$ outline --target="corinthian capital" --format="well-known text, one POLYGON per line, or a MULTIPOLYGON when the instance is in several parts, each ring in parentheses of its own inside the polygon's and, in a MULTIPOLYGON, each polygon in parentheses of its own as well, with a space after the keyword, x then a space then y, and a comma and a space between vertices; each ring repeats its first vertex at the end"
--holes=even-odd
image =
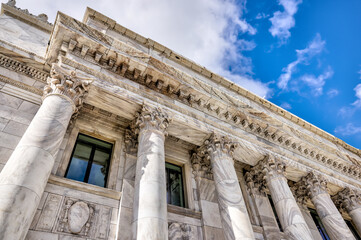
POLYGON ((269 154, 265 156, 264 159, 260 160, 255 167, 256 168, 260 170, 264 175, 265 178, 267 179, 271 179, 277 177, 284 176, 285 166, 285 164, 281 161, 273 156, 269 154))
POLYGON ((220 136, 214 133, 213 132, 209 139, 205 140, 204 145, 208 153, 211 157, 217 154, 225 153, 231 157, 233 156, 233 153, 238 144, 231 141, 228 137, 224 136, 220 136))
POLYGON ((213 176, 212 169, 209 157, 207 155, 204 149, 200 148, 199 148, 192 152, 191 153, 191 162, 193 170, 193 173, 195 177, 200 177, 205 178, 211 180, 213 180, 213 176))
POLYGON ((328 193, 327 188, 327 183, 325 179, 323 177, 312 172, 310 172, 304 177, 302 177, 299 184, 303 184, 307 189, 308 190, 308 194, 311 198, 320 194, 324 193, 328 193))
POLYGON ((253 167, 250 171, 246 173, 244 177, 246 182, 247 186, 248 189, 251 194, 265 195, 266 184, 262 171, 260 171, 260 169, 253 167))
POLYGON ((163 132, 164 135, 168 135, 167 134, 166 130, 171 120, 167 113, 160 108, 153 108, 144 104, 142 107, 142 110, 136 113, 135 126, 135 130, 137 135, 138 134, 140 130, 157 130, 163 132))
POLYGON ((342 190, 332 197, 332 199, 337 207, 341 210, 348 212, 349 212, 356 209, 361 207, 361 197, 360 192, 359 192, 348 187, 347 187, 342 190))
POLYGON ((47 80, 48 85, 44 87, 43 95, 43 99, 50 95, 59 95, 67 99, 74 104, 74 113, 77 113, 83 103, 83 99, 86 95, 88 91, 88 87, 93 80, 88 78, 82 78, 76 75, 75 71, 68 72, 57 64, 53 64, 50 72, 50 76, 47 80))

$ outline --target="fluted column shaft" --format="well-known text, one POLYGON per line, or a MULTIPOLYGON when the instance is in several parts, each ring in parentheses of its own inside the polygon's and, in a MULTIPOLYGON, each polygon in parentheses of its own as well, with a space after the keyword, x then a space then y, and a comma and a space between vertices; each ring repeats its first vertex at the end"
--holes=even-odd
POLYGON ((224 233, 227 240, 254 239, 254 235, 251 223, 247 211, 244 199, 239 184, 233 161, 232 154, 235 145, 226 138, 212 135, 210 139, 205 142, 206 147, 211 161, 213 174, 216 188, 218 195, 218 200, 224 233))
POLYGON ((165 156, 164 148, 165 134, 165 130, 168 125, 168 116, 159 109, 154 109, 144 106, 142 110, 136 117, 137 132, 139 132, 138 141, 138 147, 135 182, 133 229, 134 230, 133 239, 144 240, 142 239, 157 240, 168 240, 167 203, 166 198, 165 156))
POLYGON ((336 205, 341 211, 345 211, 349 214, 352 219, 352 221, 356 227, 359 234, 361 234, 361 194, 359 191, 351 189, 347 187, 346 188, 339 192, 333 197, 332 198, 334 201, 336 205))
POLYGON ((312 240, 313 238, 311 233, 306 222, 305 221, 301 212, 284 175, 285 167, 284 163, 280 162, 272 156, 268 156, 259 162, 255 168, 257 168, 262 171, 265 177, 266 183, 269 190, 284 232, 288 239, 306 240, 312 240))
POLYGON ((45 87, 43 102, 23 136, 5 166, 0 175, 0 239, 5 240, 17 240, 24 239, 29 228, 46 185, 54 163, 56 154, 61 144, 71 117, 74 112, 81 104, 81 99, 87 90, 85 85, 89 85, 89 82, 76 77, 74 72, 66 76, 61 68, 56 65, 52 69, 51 76, 48 80, 49 85, 45 87))
POLYGON ((327 233, 332 240, 338 240, 340 239, 351 240, 355 239, 353 235, 332 200, 327 190, 327 183, 321 177, 316 175, 311 172, 305 177, 301 179, 302 183, 307 187, 309 195, 323 224, 326 229, 327 233))

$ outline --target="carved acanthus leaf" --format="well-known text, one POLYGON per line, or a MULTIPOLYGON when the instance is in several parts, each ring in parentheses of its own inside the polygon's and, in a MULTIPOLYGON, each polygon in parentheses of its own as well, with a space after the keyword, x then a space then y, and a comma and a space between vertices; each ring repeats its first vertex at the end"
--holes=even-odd
POLYGON ((93 79, 79 77, 74 71, 69 72, 64 69, 56 64, 53 64, 51 69, 50 76, 47 80, 48 85, 44 86, 43 99, 50 95, 61 95, 71 100, 74 105, 74 113, 77 113, 83 104, 83 100, 86 95, 88 91, 89 86, 93 79))
POLYGON ((245 174, 245 179, 247 186, 248 189, 251 194, 254 194, 265 195, 266 183, 262 172, 258 169, 253 167, 250 171, 245 174))
POLYGON ((332 198, 335 204, 340 210, 344 211, 349 212, 356 209, 361 207, 361 194, 359 191, 346 187, 335 195, 332 198))
POLYGON ((125 130, 125 140, 124 138, 125 143, 126 153, 134 155, 136 155, 138 147, 138 135, 135 133, 134 128, 130 127, 126 129, 125 130))
POLYGON ((231 139, 226 136, 221 136, 215 133, 212 133, 210 137, 204 142, 204 146, 210 156, 217 154, 223 153, 227 154, 232 157, 235 149, 238 145, 239 144, 232 141, 231 140, 231 139))
POLYGON ((307 193, 309 196, 311 198, 320 194, 324 193, 328 193, 327 188, 327 183, 325 179, 320 175, 313 173, 315 172, 310 172, 304 177, 302 177, 298 184, 303 185, 306 187, 307 191, 307 193))
POLYGON ((193 170, 193 173, 195 177, 200 177, 205 178, 211 180, 213 180, 213 175, 210 160, 207 156, 206 152, 204 148, 197 148, 196 150, 191 152, 191 162, 193 170))
POLYGON ((157 130, 163 132, 166 137, 167 133, 166 130, 171 120, 171 119, 165 111, 158 107, 157 108, 153 108, 147 105, 143 104, 141 111, 140 111, 136 113, 135 124, 135 133, 138 134, 141 129, 146 130, 157 130))

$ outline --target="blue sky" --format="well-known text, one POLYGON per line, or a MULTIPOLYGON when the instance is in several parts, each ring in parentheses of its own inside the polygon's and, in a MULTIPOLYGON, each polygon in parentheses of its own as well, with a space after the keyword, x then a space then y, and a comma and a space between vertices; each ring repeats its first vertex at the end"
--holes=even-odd
POLYGON ((90 0, 86 1, 58 0, 17 0, 17 7, 26 8, 33 14, 47 13, 50 22, 54 21, 57 9, 81 21, 87 5, 114 19, 120 24, 157 41, 265 98, 324 130, 340 138, 354 147, 361 148, 361 84, 361 50, 361 0, 251 0, 247 1, 221 0, 184 0, 180 1, 158 0, 104 0, 100 1, 90 0))
POLYGON ((332 0, 313 1, 307 0, 289 1, 247 1, 247 12, 244 16, 253 27, 257 29, 257 34, 251 37, 247 36, 248 41, 254 41, 257 46, 251 51, 243 54, 252 59, 253 67, 253 77, 259 79, 263 82, 270 82, 269 87, 273 91, 269 100, 311 123, 349 143, 349 144, 361 149, 361 85, 356 88, 361 82, 361 1, 353 0, 344 1, 332 0), (293 9, 287 13, 287 8, 293 9))

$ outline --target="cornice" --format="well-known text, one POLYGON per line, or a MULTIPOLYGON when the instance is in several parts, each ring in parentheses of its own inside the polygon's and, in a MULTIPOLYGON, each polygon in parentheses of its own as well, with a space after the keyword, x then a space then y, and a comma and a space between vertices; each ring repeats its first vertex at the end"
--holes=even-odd
POLYGON ((285 118, 333 143, 337 144, 354 153, 361 157, 361 150, 353 147, 343 141, 300 118, 276 105, 248 91, 234 83, 214 73, 177 53, 153 40, 142 36, 122 26, 115 21, 96 11, 88 7, 84 16, 83 21, 85 23, 89 17, 108 26, 108 29, 115 31, 127 37, 148 48, 151 48, 156 50, 163 54, 167 58, 204 76, 212 81, 225 87, 247 98, 280 115, 285 118))
POLYGON ((7 4, 2 4, 1 14, 9 14, 30 24, 35 26, 43 31, 51 33, 52 29, 52 24, 48 22, 48 18, 46 14, 40 14, 37 16, 32 14, 26 9, 21 9, 16 7, 15 5, 15 1, 13 0, 9 0, 7 4))
MULTIPOLYGON (((84 60, 95 65, 97 69, 101 68, 103 73, 115 76, 117 75, 126 78, 166 96, 181 102, 214 117, 274 144, 282 147, 294 153, 319 163, 343 174, 357 179, 361 178, 360 166, 355 166, 359 162, 355 159, 353 164, 348 163, 349 159, 343 159, 330 153, 336 152, 338 149, 330 149, 328 154, 324 149, 330 148, 316 141, 310 143, 295 136, 303 134, 288 126, 288 130, 296 134, 292 134, 280 129, 283 123, 274 118, 268 117, 262 121, 256 115, 264 114, 253 109, 235 98, 196 79, 191 77, 180 71, 140 51, 130 47, 126 44, 119 42, 63 14, 59 13, 55 27, 59 31, 64 35, 66 31, 70 31, 66 36, 75 36, 67 40, 53 40, 47 55, 54 56, 61 52, 61 55, 74 55, 82 61, 84 60), (80 33, 86 36, 76 36, 75 33, 80 33), (122 51, 117 50, 118 46, 122 51)), ((101 79, 107 80, 102 73, 77 64, 73 64, 71 59, 66 59, 67 63, 101 79)), ((112 84, 120 85, 118 81, 110 80, 112 84)), ((53 32, 53 39, 56 39, 56 32, 53 32)))
MULTIPOLYGON (((193 89, 192 94, 183 90, 181 84, 177 88, 167 85, 167 81, 155 78, 149 74, 144 74, 147 68, 138 64, 132 65, 125 61, 115 65, 115 60, 105 58, 104 54, 101 59, 96 60, 98 52, 93 50, 85 44, 80 47, 78 42, 72 39, 67 43, 62 43, 62 50, 66 47, 68 52, 86 60, 103 68, 114 74, 114 73, 131 80, 139 84, 147 87, 162 94, 164 94, 187 105, 218 118, 219 119, 235 126, 249 133, 251 133, 266 140, 291 151, 306 158, 311 159, 343 174, 361 179, 361 168, 356 159, 353 165, 344 160, 330 154, 323 150, 323 146, 316 146, 293 136, 277 127, 273 126, 250 115, 246 115, 244 111, 237 109, 237 106, 229 106, 228 108, 218 105, 224 101, 215 98, 197 90, 193 89), (87 49, 86 53, 82 57, 83 48, 87 49)), ((86 73, 98 75, 95 72, 88 72, 86 73)), ((282 125, 281 123, 273 125, 282 125)))

